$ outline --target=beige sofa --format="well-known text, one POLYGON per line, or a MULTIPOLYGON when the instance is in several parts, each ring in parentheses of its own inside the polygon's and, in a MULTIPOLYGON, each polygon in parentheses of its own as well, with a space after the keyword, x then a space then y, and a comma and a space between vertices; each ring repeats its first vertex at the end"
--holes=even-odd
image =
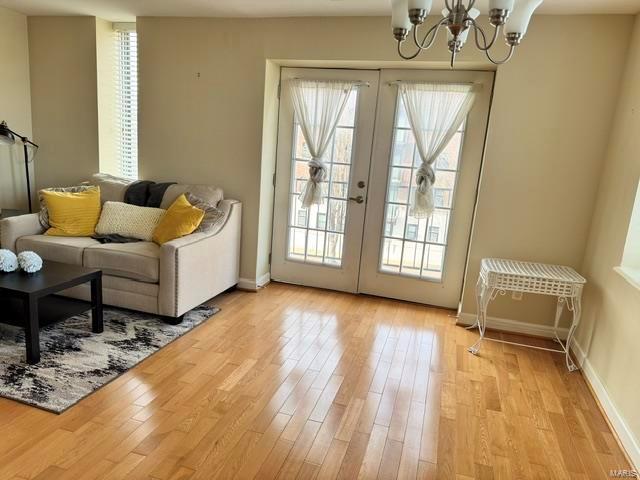
MULTIPOLYGON (((36 252, 45 260, 56 261, 103 270, 103 300, 105 304, 171 317, 181 317, 184 313, 237 284, 239 276, 239 261, 241 222, 241 202, 221 198, 217 206, 227 214, 222 225, 210 233, 196 233, 171 241, 160 246, 151 242, 101 244, 92 238, 84 237, 77 238, 45 236, 36 213, 0 220, 0 245, 4 248, 17 252, 29 250, 36 252)), ((65 291, 64 295, 85 300, 90 298, 89 284, 65 291)), ((102 188, 104 200, 121 200, 122 190, 108 185, 102 188)), ((177 190, 191 190, 186 186, 176 186, 164 194, 163 207, 168 195, 175 195, 177 190)), ((201 189, 212 187, 192 186, 201 189)))

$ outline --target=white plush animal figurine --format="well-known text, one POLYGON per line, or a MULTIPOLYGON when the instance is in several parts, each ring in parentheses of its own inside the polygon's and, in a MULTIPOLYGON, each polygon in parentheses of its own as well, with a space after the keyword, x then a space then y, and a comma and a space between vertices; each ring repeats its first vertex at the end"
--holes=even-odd
POLYGON ((29 273, 35 273, 39 271, 42 267, 43 263, 42 258, 34 252, 30 251, 25 251, 20 253, 19 253, 17 257, 19 266, 24 272, 29 273))
POLYGON ((9 273, 14 271, 18 269, 18 261, 16 255, 12 251, 5 249, 0 249, 0 272, 9 273))

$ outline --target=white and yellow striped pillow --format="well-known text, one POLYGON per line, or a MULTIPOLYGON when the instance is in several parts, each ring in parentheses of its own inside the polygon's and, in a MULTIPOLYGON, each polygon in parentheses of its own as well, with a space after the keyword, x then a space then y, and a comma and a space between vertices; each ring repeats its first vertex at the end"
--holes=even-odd
POLYGON ((48 210, 50 228, 46 231, 45 235, 74 237, 91 236, 95 234, 95 228, 100 216, 101 207, 99 186, 80 192, 65 192, 41 191, 48 210))

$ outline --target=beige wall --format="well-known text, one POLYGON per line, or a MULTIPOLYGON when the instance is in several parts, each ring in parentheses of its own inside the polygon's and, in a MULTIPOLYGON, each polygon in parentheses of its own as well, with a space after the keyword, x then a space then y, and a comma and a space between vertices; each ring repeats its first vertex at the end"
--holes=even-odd
MULTIPOLYGON (((593 210, 601 165, 606 148, 633 21, 632 17, 581 17, 565 25, 567 17, 545 17, 536 24, 514 59, 498 71, 475 227, 470 254, 470 265, 463 305, 465 312, 475 312, 474 286, 481 258, 493 256, 569 265, 580 270, 593 210), (565 43, 571 37, 571 48, 558 48, 565 43)), ((491 304, 489 315, 496 317, 551 324, 555 309, 555 300, 526 294, 521 302, 515 302, 507 296, 499 298, 491 304)))
POLYGON ((612 269, 620 264, 640 175, 640 16, 636 18, 634 33, 612 131, 611 140, 605 159, 599 192, 582 270, 589 280, 585 298, 583 324, 579 332, 578 341, 610 397, 635 437, 636 444, 640 446, 640 410, 638 406, 640 358, 638 346, 640 339, 640 292, 612 269))
POLYGON ((98 170, 98 120, 96 46, 96 17, 28 17, 33 131, 40 145, 36 167, 37 184, 39 188, 73 184, 86 179, 98 170))
MULTIPOLYGON (((31 137, 32 133, 27 22, 26 16, 4 8, 0 7, 0 44, 3 49, 0 78, 0 121, 5 120, 11 129, 23 135, 31 137)), ((21 143, 17 142, 13 147, 0 146, 0 208, 12 208, 27 209, 26 183, 24 167, 24 160, 21 143)))
MULTIPOLYGON (((280 64, 351 65, 381 66, 398 61, 386 18, 357 18, 226 19, 188 18, 139 18, 140 54, 140 176, 163 180, 210 182, 223 186, 227 195, 244 201, 241 277, 252 279, 265 273, 269 236, 270 196, 264 189, 270 184, 272 170, 262 167, 271 159, 263 155, 263 120, 270 118, 264 104, 268 59, 280 64)), ((536 17, 516 58, 498 70, 476 229, 474 233, 468 279, 474 284, 480 257, 492 255, 562 263, 580 267, 591 217, 601 161, 605 148, 633 18, 625 16, 540 17, 536 17), (572 48, 558 48, 570 39, 572 48)), ((520 303, 498 301, 491 311, 493 315, 539 323, 549 321, 553 306, 547 299, 527 298, 520 303)), ((426 68, 441 67, 448 58, 443 47, 427 53, 421 63, 402 64, 426 68)), ((459 66, 491 68, 471 46, 461 55, 459 66)), ((466 293, 464 311, 474 312, 473 295, 466 293)))

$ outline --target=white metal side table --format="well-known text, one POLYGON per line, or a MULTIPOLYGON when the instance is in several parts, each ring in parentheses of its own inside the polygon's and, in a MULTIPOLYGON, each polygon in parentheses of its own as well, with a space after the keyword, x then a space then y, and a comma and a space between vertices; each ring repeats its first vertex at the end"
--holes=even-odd
POLYGON ((484 339, 565 354, 566 364, 569 371, 574 371, 579 369, 572 359, 569 352, 572 340, 581 318, 581 300, 583 288, 587 281, 571 267, 492 258, 486 258, 481 261, 481 269, 476 287, 477 305, 478 313, 476 323, 469 328, 478 327, 480 336, 477 342, 467 350, 474 355, 478 353, 484 339), (557 304, 554 327, 555 340, 560 344, 561 349, 554 349, 541 347, 485 337, 488 304, 499 295, 505 295, 508 291, 512 292, 531 293, 549 295, 557 297, 557 304), (558 325, 565 305, 573 314, 573 319, 565 343, 561 340, 558 334, 558 325))

